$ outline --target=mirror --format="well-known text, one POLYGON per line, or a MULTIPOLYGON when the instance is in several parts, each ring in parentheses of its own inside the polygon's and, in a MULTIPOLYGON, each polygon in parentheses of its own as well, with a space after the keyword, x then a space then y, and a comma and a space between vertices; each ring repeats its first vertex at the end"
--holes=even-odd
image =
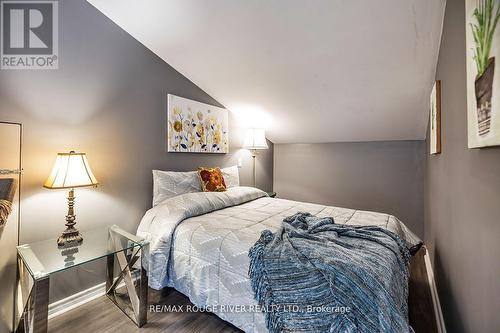
POLYGON ((14 295, 16 280, 16 264, 17 252, 16 248, 19 240, 20 204, 21 160, 21 147, 22 125, 17 123, 0 122, 0 254, 0 281, 3 281, 0 285, 0 333, 9 332, 13 332, 13 317, 14 295))

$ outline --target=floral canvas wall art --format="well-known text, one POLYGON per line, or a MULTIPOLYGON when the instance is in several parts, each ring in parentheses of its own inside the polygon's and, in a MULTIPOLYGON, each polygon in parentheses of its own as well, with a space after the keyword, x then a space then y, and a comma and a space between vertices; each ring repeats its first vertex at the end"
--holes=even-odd
POLYGON ((225 109, 169 94, 168 95, 167 138, 167 142, 168 152, 218 153, 228 153, 229 149, 228 140, 228 111, 225 109))
POLYGON ((500 55, 500 30, 498 23, 500 16, 500 0, 466 0, 466 39, 467 57, 466 61, 467 71, 467 108, 468 130, 468 147, 473 148, 500 145, 500 73, 496 73, 500 67, 495 65, 495 61, 500 55))

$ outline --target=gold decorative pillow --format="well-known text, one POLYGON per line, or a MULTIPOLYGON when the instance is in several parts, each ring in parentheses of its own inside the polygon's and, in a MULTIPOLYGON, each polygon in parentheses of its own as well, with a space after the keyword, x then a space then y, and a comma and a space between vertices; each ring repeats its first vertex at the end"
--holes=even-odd
POLYGON ((219 167, 213 168, 200 167, 198 170, 198 175, 200 180, 202 191, 207 192, 221 192, 226 190, 226 185, 221 171, 219 167))

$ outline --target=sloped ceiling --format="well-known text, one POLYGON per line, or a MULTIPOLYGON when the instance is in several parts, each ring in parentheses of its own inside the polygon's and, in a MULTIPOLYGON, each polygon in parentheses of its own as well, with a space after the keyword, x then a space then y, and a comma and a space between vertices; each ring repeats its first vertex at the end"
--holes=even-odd
POLYGON ((423 139, 427 130, 428 100, 434 78, 446 0, 208 0, 87 0, 94 6, 164 60, 232 111, 268 126, 267 137, 275 143, 300 143, 423 139))

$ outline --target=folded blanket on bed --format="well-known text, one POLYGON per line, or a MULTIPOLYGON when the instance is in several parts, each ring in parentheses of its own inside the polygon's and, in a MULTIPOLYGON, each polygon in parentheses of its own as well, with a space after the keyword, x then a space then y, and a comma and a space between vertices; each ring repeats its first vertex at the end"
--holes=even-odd
POLYGON ((410 253, 407 244, 397 235, 380 227, 370 226, 355 226, 335 224, 332 218, 320 218, 312 216, 308 213, 299 213, 285 219, 280 231, 274 234, 267 230, 263 231, 261 237, 249 251, 250 263, 249 274, 256 299, 266 312, 266 323, 270 332, 413 332, 408 322, 408 308, 407 303, 410 253))
POLYGON ((3 226, 6 222, 11 212, 12 206, 12 202, 14 197, 16 186, 16 180, 11 178, 4 179, 0 179, 0 226, 3 226))

